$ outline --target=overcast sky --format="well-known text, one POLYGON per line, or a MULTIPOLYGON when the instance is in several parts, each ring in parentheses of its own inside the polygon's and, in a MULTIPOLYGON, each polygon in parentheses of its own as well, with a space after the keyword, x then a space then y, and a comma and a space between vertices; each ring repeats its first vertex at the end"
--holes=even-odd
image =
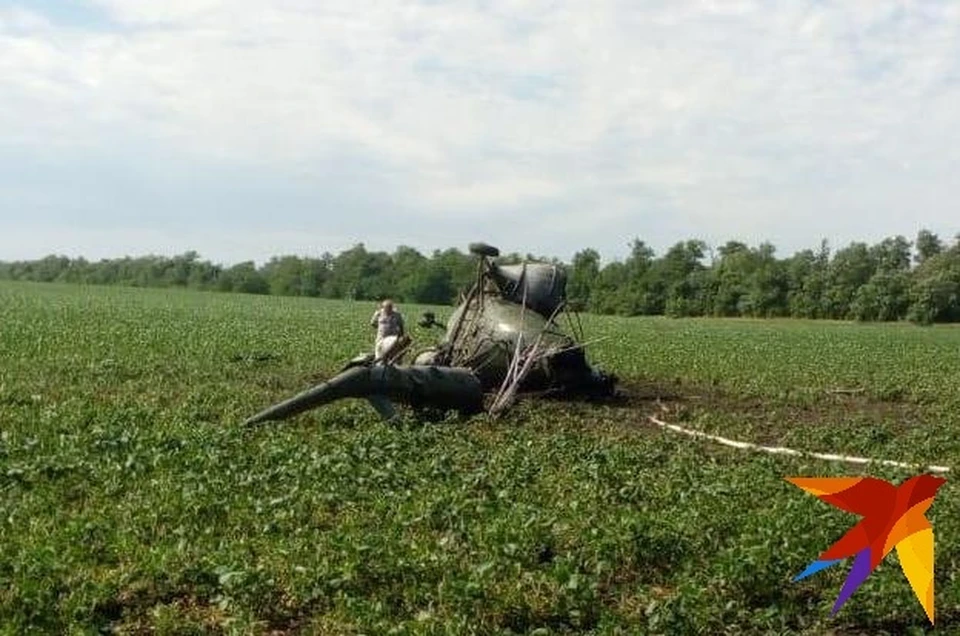
POLYGON ((92 258, 195 251, 222 264, 283 254, 336 253, 358 242, 383 251, 407 244, 425 252, 484 240, 509 251, 570 258, 580 248, 594 247, 607 259, 623 257, 636 236, 660 252, 681 239, 773 241, 782 257, 827 239, 835 246, 903 234, 912 240, 922 226, 950 239, 960 228, 960 2, 676 0, 382 0, 0 0, 0 261, 57 253, 92 258))

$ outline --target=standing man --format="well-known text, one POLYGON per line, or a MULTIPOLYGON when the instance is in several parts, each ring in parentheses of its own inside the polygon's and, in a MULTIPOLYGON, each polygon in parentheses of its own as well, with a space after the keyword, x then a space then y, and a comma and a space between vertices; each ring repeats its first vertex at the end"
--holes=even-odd
POLYGON ((371 327, 377 328, 375 344, 375 358, 382 361, 389 352, 405 334, 404 324, 402 316, 394 307, 392 300, 386 299, 382 303, 380 308, 374 312, 370 322, 371 327))

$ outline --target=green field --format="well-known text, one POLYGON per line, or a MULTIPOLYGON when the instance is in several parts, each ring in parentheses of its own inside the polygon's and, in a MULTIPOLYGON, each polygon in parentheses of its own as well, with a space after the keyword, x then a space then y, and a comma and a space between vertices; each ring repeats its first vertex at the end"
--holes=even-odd
MULTIPOLYGON (((374 304, 194 292, 0 283, 0 634, 118 631, 125 633, 538 633, 901 633, 927 630, 926 619, 892 553, 833 619, 828 615, 849 568, 849 562, 796 584, 790 581, 857 520, 784 482, 784 476, 866 474, 901 481, 910 471, 747 453, 659 430, 645 419, 649 415, 735 439, 960 467, 960 328, 793 321, 631 319, 583 316, 591 361, 620 376, 624 395, 603 404, 522 401, 507 417, 383 424, 365 401, 344 401, 284 422, 243 429, 239 421, 325 378, 372 343, 367 321, 374 304)), ((960 555, 960 494, 950 475, 929 513, 936 536, 937 632, 960 633, 960 588, 955 581, 960 555)), ((430 344, 437 333, 415 330, 417 344, 430 344)), ((423 307, 401 306, 411 325, 423 307)))

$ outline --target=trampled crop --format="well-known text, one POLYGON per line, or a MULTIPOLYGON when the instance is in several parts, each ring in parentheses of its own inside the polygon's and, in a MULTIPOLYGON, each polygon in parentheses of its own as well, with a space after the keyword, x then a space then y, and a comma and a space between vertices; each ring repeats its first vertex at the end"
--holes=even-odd
MULTIPOLYGON (((899 481, 905 471, 751 454, 701 443, 649 426, 647 414, 730 437, 818 450, 960 466, 958 399, 960 328, 781 321, 631 319, 584 316, 586 338, 605 338, 589 349, 590 358, 621 377, 626 397, 599 405, 524 401, 505 418, 383 424, 364 401, 343 401, 285 422, 244 429, 238 423, 260 408, 330 376, 348 359, 371 346, 368 304, 173 291, 2 284, 0 294, 0 620, 3 632, 88 630, 366 633, 557 632, 592 629, 599 633, 921 631, 926 621, 898 567, 881 565, 834 620, 828 615, 846 568, 798 584, 790 581, 810 559, 849 528, 851 517, 795 492, 784 475, 870 474, 899 481)), ((956 491, 950 475, 928 517, 936 528, 937 628, 955 631, 960 625, 960 590, 953 581, 960 557, 956 491)), ((430 345, 435 333, 414 331, 417 344, 430 345)), ((402 306, 411 324, 422 307, 402 306)))

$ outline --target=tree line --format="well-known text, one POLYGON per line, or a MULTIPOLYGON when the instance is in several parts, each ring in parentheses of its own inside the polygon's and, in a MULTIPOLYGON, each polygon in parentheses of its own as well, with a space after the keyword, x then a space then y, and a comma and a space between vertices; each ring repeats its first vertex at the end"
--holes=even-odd
MULTIPOLYGON (((857 241, 833 252, 824 240, 817 249, 804 249, 787 258, 777 258, 773 244, 766 242, 754 247, 733 240, 713 249, 701 240, 680 241, 659 256, 641 239, 633 239, 627 258, 602 264, 600 254, 591 247, 577 252, 569 264, 550 258, 511 253, 496 260, 504 264, 536 259, 566 266, 568 277, 567 297, 574 308, 599 314, 742 317, 787 317, 873 321, 909 320, 921 324, 960 321, 960 233, 948 244, 928 230, 921 230, 912 242, 899 235, 872 245, 857 241)), ((180 287, 215 291, 364 300, 377 300, 389 296, 401 302, 448 304, 455 301, 458 291, 470 284, 475 273, 475 257, 455 249, 437 250, 428 256, 404 245, 392 252, 370 251, 361 243, 338 254, 325 253, 318 258, 278 255, 259 267, 251 260, 227 267, 201 259, 195 250, 174 257, 152 256, 91 260, 55 255, 32 261, 0 262, 0 279, 152 287, 180 287)))

